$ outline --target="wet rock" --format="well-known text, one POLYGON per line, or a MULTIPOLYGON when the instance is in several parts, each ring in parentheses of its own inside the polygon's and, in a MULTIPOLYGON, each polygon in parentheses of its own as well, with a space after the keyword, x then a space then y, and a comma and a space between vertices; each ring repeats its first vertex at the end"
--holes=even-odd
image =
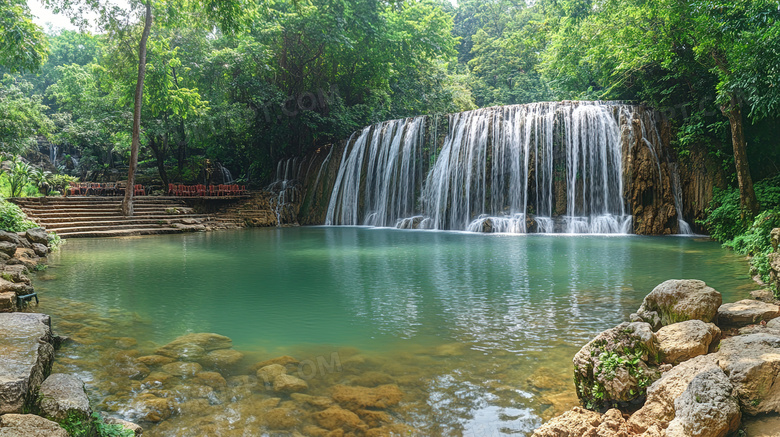
POLYGON ((5 414, 0 417, 0 437, 69 437, 67 432, 57 423, 36 415, 28 414, 5 414))
POLYGON ((276 377, 282 374, 287 373, 285 367, 279 364, 272 364, 262 367, 261 369, 257 370, 256 375, 259 381, 263 382, 265 384, 272 384, 276 377))
POLYGON ((774 294, 771 289, 763 289, 751 291, 751 298, 762 302, 771 303, 775 302, 774 294))
POLYGON ((348 386, 338 385, 333 387, 332 394, 333 399, 338 403, 352 410, 367 408, 388 408, 398 404, 404 395, 397 385, 392 385, 384 385, 373 388, 354 386, 348 386))
POLYGON ((706 371, 699 373, 693 378, 684 392, 674 400, 675 418, 670 422, 666 432, 666 437, 723 437, 739 428, 741 417, 739 405, 736 399, 733 386, 726 375, 721 369, 713 367, 706 371))
POLYGON ((718 368, 716 354, 709 354, 696 357, 686 361, 668 371, 647 389, 647 398, 642 408, 633 414, 628 421, 629 428, 638 435, 652 428, 665 429, 670 421, 675 418, 675 399, 683 393, 697 374, 718 368))
POLYGON ((656 332, 656 336, 659 342, 659 348, 663 362, 675 365, 694 357, 706 354, 710 346, 713 341, 717 342, 720 337, 721 331, 716 325, 698 320, 691 320, 683 322, 677 323, 665 326, 656 332))
POLYGON ((578 436, 601 437, 628 437, 625 422, 619 410, 615 409, 608 410, 603 416, 596 412, 579 407, 575 407, 543 425, 534 432, 533 437, 570 437, 578 436))
POLYGON ((33 271, 37 266, 39 259, 38 257, 32 249, 23 248, 19 247, 16 251, 13 258, 8 261, 8 264, 20 264, 24 266, 27 270, 33 271))
POLYGON ((308 384, 303 380, 295 376, 284 374, 280 374, 274 378, 273 386, 274 392, 281 393, 286 393, 301 392, 308 389, 308 384))
POLYGON ((89 418, 92 413, 87 395, 84 390, 84 383, 78 377, 68 374, 56 373, 49 376, 40 387, 39 396, 41 400, 40 407, 45 416, 59 422, 64 420, 70 416, 79 418, 82 420, 89 418))
POLYGON ((752 334, 733 337, 722 341, 718 354, 719 364, 736 388, 740 405, 744 414, 753 415, 764 413, 780 413, 780 336, 769 334, 752 334))
POLYGON ((631 321, 642 321, 650 323, 654 331, 659 329, 663 326, 688 320, 701 320, 705 322, 713 322, 722 303, 722 297, 720 293, 699 280, 668 280, 657 286, 646 296, 637 313, 631 315, 631 321))
POLYGON ((206 385, 215 389, 223 388, 227 386, 227 383, 225 379, 220 373, 216 372, 201 372, 196 375, 196 381, 206 385))
POLYGON ((232 347, 232 339, 221 335, 210 333, 193 333, 178 337, 171 342, 156 350, 155 354, 187 361, 198 361, 204 357, 208 352, 221 349, 228 349, 232 347))
POLYGON ((286 408, 274 408, 265 413, 264 416, 267 426, 272 429, 277 430, 291 429, 300 425, 300 414, 294 410, 286 408))
POLYGON ((34 396, 34 390, 41 385, 51 369, 54 353, 50 324, 50 317, 44 314, 22 313, 0 313, 0 414, 13 413, 21 413, 26 405, 30 404, 34 396))
POLYGON ((132 432, 134 436, 141 436, 143 432, 143 428, 139 425, 119 418, 113 417, 104 416, 103 419, 104 423, 111 425, 119 425, 124 429, 132 432))
POLYGON ((136 362, 143 364, 147 366, 160 366, 174 362, 176 359, 160 355, 149 355, 147 356, 143 356, 136 359, 136 362))
POLYGON ((365 422, 369 427, 374 428, 380 427, 384 424, 388 424, 393 422, 392 418, 387 412, 372 410, 362 409, 356 411, 357 414, 363 422, 365 422))
POLYGON ((32 248, 36 255, 40 257, 44 257, 48 255, 49 250, 47 246, 42 244, 37 243, 33 243, 32 248))
POLYGON ((285 367, 291 365, 297 366, 301 363, 298 360, 290 356, 285 355, 271 359, 259 362, 250 367, 250 371, 255 372, 262 368, 273 364, 277 364, 285 367))
POLYGON ((203 359, 199 361, 204 367, 225 370, 226 370, 236 365, 245 356, 241 353, 231 349, 222 349, 208 352, 203 359))
POLYGON ((718 320, 721 326, 731 326, 738 327, 770 320, 780 316, 780 308, 776 305, 749 299, 745 299, 737 302, 724 304, 719 307, 718 312, 718 320))
POLYGON ((141 421, 147 421, 156 423, 166 419, 170 418, 173 413, 174 405, 170 399, 166 398, 161 398, 148 393, 144 393, 139 395, 132 404, 134 417, 141 421))
POLYGON ((26 239, 31 243, 36 243, 44 245, 48 245, 48 235, 43 228, 33 228, 26 231, 25 234, 26 239))
POLYGON ((17 249, 18 245, 11 242, 5 241, 0 241, 0 252, 4 253, 7 255, 12 257, 15 253, 17 249))
POLYGON ((394 383, 394 378, 386 373, 374 371, 370 371, 361 374, 355 377, 351 382, 355 385, 369 387, 374 387, 380 385, 384 385, 394 383))
POLYGON ((202 367, 200 364, 191 362, 174 362, 165 365, 161 367, 162 371, 171 375, 181 377, 194 377, 198 373, 202 371, 202 367))
POLYGON ((144 379, 141 383, 149 386, 158 386, 163 385, 174 377, 170 373, 156 371, 151 373, 144 379))
POLYGON ((359 416, 351 411, 335 406, 331 407, 312 415, 315 420, 320 427, 330 430, 335 430, 340 429, 344 431, 366 430, 368 427, 359 417, 359 416))
POLYGON ((602 332, 580 350, 573 359, 577 396, 590 408, 600 408, 616 405, 622 405, 637 401, 644 397, 647 386, 658 378, 657 359, 659 348, 658 341, 649 324, 642 322, 623 323, 611 329, 602 332))

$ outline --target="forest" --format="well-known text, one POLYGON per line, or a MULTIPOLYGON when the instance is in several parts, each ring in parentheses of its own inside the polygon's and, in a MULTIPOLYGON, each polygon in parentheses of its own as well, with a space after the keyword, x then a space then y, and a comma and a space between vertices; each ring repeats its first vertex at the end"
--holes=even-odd
POLYGON ((332 0, 212 1, 180 0, 130 1, 130 11, 110 7, 111 3, 89 0, 47 0, 46 6, 70 15, 75 23, 98 31, 44 30, 33 24, 25 0, 13 0, 2 5, 3 32, 0 36, 0 150, 10 156, 32 152, 41 138, 57 146, 59 156, 47 175, 55 189, 71 178, 99 180, 126 174, 133 148, 133 108, 138 83, 143 85, 137 133, 139 173, 163 182, 195 182, 209 161, 226 167, 239 182, 258 188, 272 181, 276 162, 343 140, 360 127, 380 121, 423 114, 444 114, 482 107, 560 100, 622 100, 645 104, 660 111, 673 124, 673 148, 683 163, 694 148, 702 148, 722 165, 732 184, 717 199, 725 199, 734 188, 743 229, 758 212, 778 205, 757 197, 753 184, 778 174, 778 110, 780 106, 780 4, 776 1, 510 0, 418 1, 332 0), (145 76, 139 81, 139 44, 144 42, 145 76), (85 23, 82 16, 87 9, 99 15, 98 23, 85 23))

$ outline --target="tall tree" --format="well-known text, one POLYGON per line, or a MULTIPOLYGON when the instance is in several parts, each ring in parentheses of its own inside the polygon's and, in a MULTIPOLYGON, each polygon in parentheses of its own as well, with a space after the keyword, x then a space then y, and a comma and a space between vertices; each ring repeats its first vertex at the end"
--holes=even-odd
POLYGON ((133 192, 140 145, 141 115, 146 67, 147 43, 153 22, 153 13, 157 12, 161 15, 160 20, 164 22, 176 22, 180 20, 201 25, 218 24, 223 32, 231 31, 238 27, 243 14, 243 0, 134 0, 130 2, 130 10, 124 10, 111 3, 98 0, 44 0, 48 5, 53 6, 56 12, 65 11, 69 13, 73 21, 83 26, 85 26, 83 9, 87 8, 99 13, 101 26, 111 34, 123 36, 131 34, 134 25, 132 21, 133 11, 141 10, 143 14, 143 27, 138 46, 138 72, 135 84, 131 147, 127 186, 122 206, 123 215, 133 216, 133 192))

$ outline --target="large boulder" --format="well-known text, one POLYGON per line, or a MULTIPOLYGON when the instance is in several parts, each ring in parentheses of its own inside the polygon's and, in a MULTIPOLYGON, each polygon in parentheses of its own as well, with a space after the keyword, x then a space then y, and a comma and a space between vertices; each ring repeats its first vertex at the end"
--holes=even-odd
POLYGON ((543 425, 535 431, 532 437, 577 437, 581 436, 596 437, 627 437, 630 435, 626 428, 626 424, 621 412, 616 409, 610 409, 603 415, 596 412, 584 409, 579 407, 576 407, 556 417, 543 425))
POLYGON ((631 321, 643 321, 651 324, 654 331, 671 324, 689 320, 701 320, 705 322, 714 322, 719 308, 722 303, 722 297, 720 293, 699 280, 668 280, 657 286, 646 296, 637 313, 631 315, 631 321))
POLYGON ((25 235, 26 239, 31 243, 37 243, 39 244, 48 245, 48 235, 43 228, 33 228, 26 230, 25 235))
POLYGON ((77 418, 84 420, 90 417, 92 413, 87 395, 84 391, 84 383, 78 377, 68 374, 56 373, 49 376, 42 384, 39 391, 40 407, 44 415, 53 420, 60 422, 69 417, 77 418))
POLYGON ((657 370, 659 347, 658 341, 649 324, 642 322, 623 323, 611 329, 602 332, 580 350, 573 359, 577 395, 586 407, 599 409, 614 406, 622 406, 640 401, 644 398, 647 387, 658 378, 659 374, 657 370))
POLYGON ((780 336, 766 333, 735 336, 722 341, 718 353, 719 365, 729 377, 730 381, 735 386, 741 408, 744 414, 753 415, 764 413, 780 413, 780 336))
POLYGON ((778 251, 778 247, 780 244, 780 228, 775 228, 770 231, 770 242, 773 248, 773 251, 776 252, 778 251))
POLYGON ((735 327, 744 326, 770 320, 780 316, 780 308, 776 305, 751 299, 745 299, 737 302, 724 304, 719 307, 718 312, 718 321, 721 326, 731 326, 735 327))
POLYGON ((0 437, 68 437, 68 433, 55 422, 51 421, 39 416, 30 414, 5 414, 0 417, 0 437))
POLYGON ((0 241, 0 252, 1 252, 9 256, 13 256, 15 253, 17 249, 18 245, 12 242, 6 241, 0 241))
POLYGON ((675 418, 670 422, 666 432, 666 437, 723 437, 739 428, 741 419, 740 408, 735 396, 734 389, 728 378, 722 370, 713 366, 707 370, 696 374, 684 392, 674 400, 675 418))
POLYGON ((50 373, 54 354, 50 324, 50 317, 44 314, 24 313, 0 313, 0 414, 13 413, 22 413, 26 406, 31 405, 34 398, 34 390, 42 384, 46 376, 50 373))
POLYGON ((13 243, 13 244, 19 246, 17 245, 21 244, 20 240, 19 235, 13 232, 6 231, 4 230, 0 230, 0 241, 9 242, 13 243))
POLYGON ((717 326, 711 323, 706 323, 700 320, 690 320, 669 325, 663 327, 656 332, 656 336, 658 339, 662 362, 675 365, 694 357, 706 354, 711 344, 718 341, 720 337, 721 331, 717 326))
POLYGON ((640 434, 654 427, 664 429, 675 416, 675 406, 674 402, 687 388, 696 375, 702 372, 719 368, 714 354, 709 354, 696 357, 684 362, 665 373, 647 389, 647 398, 642 408, 633 414, 628 421, 629 428, 636 434, 640 434))
POLYGON ((282 373, 275 377, 273 384, 274 391, 278 393, 290 393, 306 391, 309 388, 307 382, 295 376, 289 375, 282 373))

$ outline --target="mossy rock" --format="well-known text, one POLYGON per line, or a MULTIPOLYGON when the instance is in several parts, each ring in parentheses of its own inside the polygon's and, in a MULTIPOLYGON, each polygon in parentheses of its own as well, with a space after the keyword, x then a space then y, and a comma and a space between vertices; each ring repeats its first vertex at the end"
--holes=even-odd
POLYGON ((645 298, 637 313, 631 315, 631 321, 638 322, 642 321, 649 323, 654 331, 671 324, 691 320, 700 320, 708 323, 716 321, 718 309, 722 303, 722 297, 720 293, 699 280, 667 280, 654 288, 645 298))
POLYGON ((601 333, 578 352, 573 359, 576 391, 581 403, 587 408, 597 410, 605 410, 612 407, 623 407, 641 403, 646 395, 646 388, 660 376, 657 367, 660 358, 658 341, 649 324, 641 322, 621 324, 601 333))

